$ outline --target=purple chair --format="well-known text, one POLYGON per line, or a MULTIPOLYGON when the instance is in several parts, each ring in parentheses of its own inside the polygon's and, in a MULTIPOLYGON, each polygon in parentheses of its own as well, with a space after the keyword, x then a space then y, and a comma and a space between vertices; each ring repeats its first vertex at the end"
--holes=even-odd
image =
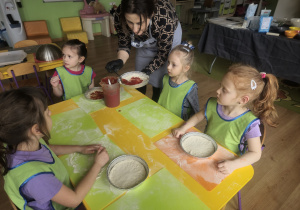
POLYGON ((40 79, 38 75, 39 67, 36 63, 31 63, 25 62, 27 63, 22 63, 14 65, 8 68, 7 71, 8 75, 13 78, 13 84, 11 81, 11 86, 16 89, 20 87, 28 86, 32 86, 43 89, 44 92, 49 99, 52 105, 53 103, 53 101, 48 91, 47 90, 40 81, 40 79), (28 75, 33 74, 33 72, 35 76, 31 78, 30 77, 25 79, 19 80, 18 82, 17 77, 19 76, 28 75))
POLYGON ((9 84, 3 84, 2 82, 4 79, 4 77, 2 73, 0 71, 0 88, 1 86, 0 92, 4 92, 6 90, 12 89, 11 85, 9 84))

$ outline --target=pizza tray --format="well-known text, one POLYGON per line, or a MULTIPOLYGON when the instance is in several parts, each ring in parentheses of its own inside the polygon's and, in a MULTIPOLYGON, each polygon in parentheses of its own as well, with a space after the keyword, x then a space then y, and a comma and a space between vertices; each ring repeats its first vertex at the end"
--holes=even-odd
POLYGON ((141 184, 141 183, 145 181, 149 174, 149 169, 148 165, 145 160, 144 161, 141 157, 134 155, 122 155, 117 157, 111 161, 107 168, 107 177, 110 184, 118 189, 126 190, 134 188, 141 184), (120 162, 124 161, 125 160, 134 160, 138 162, 143 165, 146 172, 146 175, 142 181, 136 185, 131 187, 132 188, 122 188, 117 186, 112 183, 109 177, 110 173, 114 166, 120 162))
POLYGON ((129 88, 139 88, 144 86, 148 84, 149 80, 149 76, 146 74, 142 72, 136 71, 130 71, 132 72, 128 72, 123 74, 118 78, 118 82, 122 85, 129 88), (129 80, 133 77, 138 77, 143 80, 142 83, 141 83, 134 85, 129 85, 123 84, 121 80, 124 79, 129 80))
POLYGON ((99 91, 103 92, 102 87, 95 87, 93 88, 92 88, 86 91, 84 95, 87 100, 92 101, 99 101, 103 99, 91 99, 90 96, 91 93, 97 90, 98 91, 99 91))
POLYGON ((212 156, 217 150, 218 146, 216 142, 213 138, 206 134, 198 132, 190 132, 185 134, 181 137, 180 141, 180 145, 183 151, 189 155, 197 158, 207 158, 212 156), (214 148, 214 151, 209 155, 205 156, 201 156, 201 157, 190 154, 190 152, 185 150, 185 148, 183 146, 183 142, 187 140, 190 137, 194 137, 192 136, 197 136, 202 138, 199 138, 199 141, 204 138, 204 139, 209 140, 212 144, 214 148))

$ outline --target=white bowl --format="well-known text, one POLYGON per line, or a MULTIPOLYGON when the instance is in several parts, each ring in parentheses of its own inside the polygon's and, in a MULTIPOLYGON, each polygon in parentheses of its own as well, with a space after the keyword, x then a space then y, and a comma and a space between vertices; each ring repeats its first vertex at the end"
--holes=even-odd
POLYGON ((132 72, 128 72, 121 75, 118 79, 119 83, 129 88, 139 88, 144 86, 148 84, 149 80, 149 76, 146 74, 142 72, 136 71, 130 71, 132 72), (133 77, 138 77, 143 80, 141 83, 134 85, 127 85, 123 83, 122 84, 122 79, 130 80, 133 77))
POLYGON ((290 20, 293 26, 298 27, 300 27, 300 18, 291 18, 291 20, 290 20))

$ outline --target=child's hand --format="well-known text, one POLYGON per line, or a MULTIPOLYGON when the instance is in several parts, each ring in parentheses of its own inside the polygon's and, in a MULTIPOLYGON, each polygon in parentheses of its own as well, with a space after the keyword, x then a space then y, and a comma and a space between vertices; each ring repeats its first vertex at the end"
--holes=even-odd
POLYGON ((109 157, 107 152, 105 148, 101 146, 100 146, 95 156, 95 163, 99 165, 101 167, 102 167, 109 161, 109 157))
POLYGON ((180 127, 179 128, 173 129, 172 132, 173 136, 177 138, 180 138, 184 133, 185 135, 185 130, 180 127))
POLYGON ((234 164, 233 162, 229 160, 225 160, 225 161, 218 162, 218 166, 217 164, 218 170, 219 172, 225 175, 228 175, 232 173, 235 169, 234 164))
POLYGON ((81 146, 80 151, 81 154, 92 154, 98 151, 98 149, 102 146, 99 144, 97 145, 85 145, 81 146))
POLYGON ((56 77, 52 77, 50 80, 50 84, 55 88, 58 87, 59 83, 59 79, 60 81, 59 76, 54 76, 56 77))

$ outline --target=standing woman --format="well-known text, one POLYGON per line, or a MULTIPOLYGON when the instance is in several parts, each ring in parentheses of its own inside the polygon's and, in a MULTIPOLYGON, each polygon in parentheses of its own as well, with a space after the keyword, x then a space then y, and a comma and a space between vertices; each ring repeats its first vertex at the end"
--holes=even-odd
MULTIPOLYGON (((154 101, 158 101, 162 86, 162 78, 167 72, 167 58, 172 48, 181 43, 182 33, 181 26, 172 4, 167 0, 122 0, 120 5, 117 9, 115 15, 115 25, 118 35, 118 44, 119 46, 117 56, 118 59, 107 63, 106 68, 109 72, 115 72, 122 68, 128 59, 129 58, 131 46, 137 48, 135 63, 135 70, 144 72, 151 77, 149 82, 153 87, 153 94, 152 98, 154 101)), ((146 86, 137 89, 144 94, 146 93, 146 86)))

